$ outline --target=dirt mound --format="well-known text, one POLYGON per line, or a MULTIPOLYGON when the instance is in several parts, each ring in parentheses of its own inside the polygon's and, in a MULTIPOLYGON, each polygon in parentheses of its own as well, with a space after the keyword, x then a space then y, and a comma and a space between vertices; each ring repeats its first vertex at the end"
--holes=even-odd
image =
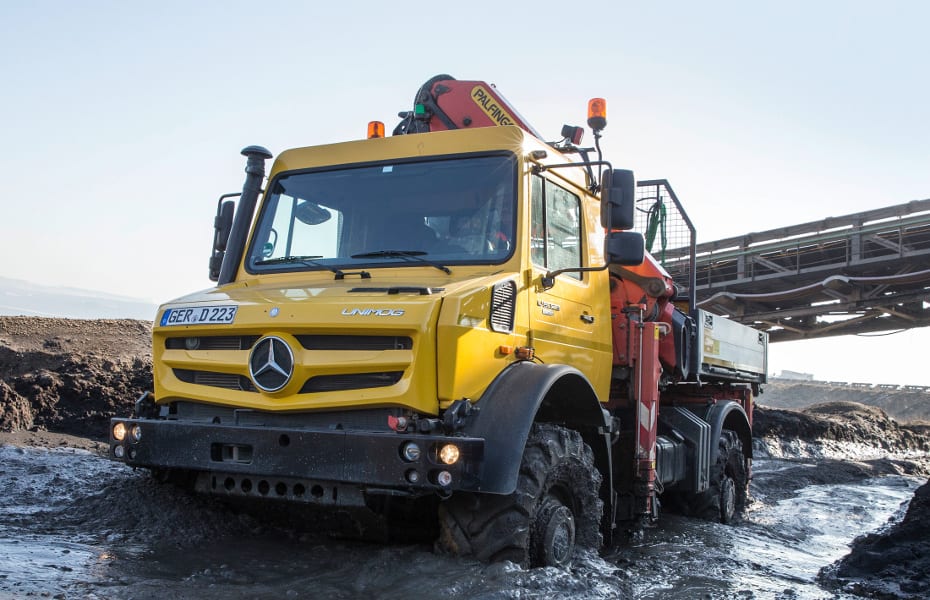
POLYGON ((879 408, 852 402, 841 401, 818 404, 799 410, 776 409, 759 406, 754 407, 753 432, 755 438, 782 445, 798 440, 817 443, 834 442, 866 446, 892 453, 913 452, 930 452, 930 426, 919 424, 900 424, 879 408))
POLYGON ((151 357, 151 322, 127 319, 109 320, 89 320, 53 318, 0 316, 0 346, 18 352, 37 352, 61 355, 90 355, 124 360, 151 357))
POLYGON ((151 323, 129 320, 78 320, 23 317, 0 317, 0 431, 45 430, 99 439, 105 436, 108 419, 115 414, 126 413, 141 393, 152 388, 151 323))

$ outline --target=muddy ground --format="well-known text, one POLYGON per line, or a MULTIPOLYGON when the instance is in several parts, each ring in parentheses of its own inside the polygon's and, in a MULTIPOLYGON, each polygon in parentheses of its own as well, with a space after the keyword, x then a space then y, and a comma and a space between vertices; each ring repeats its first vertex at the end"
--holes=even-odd
POLYGON ((181 493, 103 459, 107 421, 111 415, 128 413, 136 396, 151 387, 150 324, 130 320, 92 321, 0 316, 0 529, 0 548, 12 558, 0 563, 0 595, 72 597, 221 597, 232 592, 257 597, 300 597, 307 582, 333 597, 435 597, 467 598, 618 597, 769 597, 804 598, 864 596, 920 598, 930 596, 930 486, 919 488, 905 515, 906 502, 920 481, 927 481, 930 425, 896 423, 879 409, 848 402, 825 403, 797 412, 756 407, 757 461, 752 489, 754 500, 743 527, 731 528, 670 516, 638 547, 609 549, 604 557, 593 557, 567 574, 525 572, 505 566, 483 566, 434 556, 427 545, 378 549, 320 538, 313 531, 181 493), (845 523, 811 525, 795 514, 819 515, 848 509, 845 523), (773 564, 728 558, 749 548, 762 555, 774 551, 773 564), (295 552, 322 568, 281 567, 295 552), (885 528, 857 540, 850 555, 839 561, 853 537, 878 528, 890 516, 885 528), (706 557, 716 552, 727 566, 710 568, 706 557), (36 567, 22 572, 11 566, 16 560, 36 567), (348 572, 344 564, 361 560, 361 570, 348 572), (379 593, 379 581, 370 570, 393 592, 379 593), (669 583, 642 583, 655 575, 669 583), (415 585, 417 576, 430 580, 430 586, 415 585), (265 577, 254 574, 253 569, 271 570, 265 577), (821 534, 852 524, 853 529, 821 534), (457 580, 436 584, 445 575, 457 580))

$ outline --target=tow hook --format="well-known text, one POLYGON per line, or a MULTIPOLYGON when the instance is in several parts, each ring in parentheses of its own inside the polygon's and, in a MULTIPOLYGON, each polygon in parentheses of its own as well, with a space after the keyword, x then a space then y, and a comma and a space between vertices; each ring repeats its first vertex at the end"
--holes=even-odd
POLYGON ((463 398, 453 402, 451 406, 445 412, 443 416, 443 425, 448 431, 453 432, 464 427, 466 419, 472 414, 478 412, 479 408, 473 406, 469 399, 463 398))

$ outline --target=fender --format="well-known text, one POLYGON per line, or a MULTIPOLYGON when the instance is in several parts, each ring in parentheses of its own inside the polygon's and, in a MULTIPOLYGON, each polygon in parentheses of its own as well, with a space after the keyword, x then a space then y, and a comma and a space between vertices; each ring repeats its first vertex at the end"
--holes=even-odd
POLYGON ((591 385, 579 370, 565 365, 550 365, 521 361, 508 366, 489 386, 475 405, 481 410, 468 421, 463 432, 466 436, 483 438, 485 442, 485 460, 480 477, 482 493, 509 494, 515 490, 526 440, 534 421, 562 423, 579 430, 594 452, 596 462, 606 484, 611 484, 607 489, 612 489, 609 445, 610 419, 601 406, 591 385))
POLYGON ((751 428, 748 417, 743 409, 737 402, 730 400, 717 402, 709 407, 702 418, 711 425, 711 448, 710 465, 715 464, 719 454, 719 444, 717 443, 724 428, 732 430, 736 432, 742 444, 744 454, 747 458, 752 459, 752 437, 751 428))

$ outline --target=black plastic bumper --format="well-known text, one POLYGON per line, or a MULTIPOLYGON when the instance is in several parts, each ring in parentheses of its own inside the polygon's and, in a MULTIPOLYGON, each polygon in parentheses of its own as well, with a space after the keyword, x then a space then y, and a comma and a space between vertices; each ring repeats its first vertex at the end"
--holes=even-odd
POLYGON ((351 430, 307 429, 236 426, 157 419, 117 419, 111 419, 109 457, 135 467, 173 469, 274 478, 303 479, 351 484, 366 488, 380 488, 409 491, 481 490, 481 467, 484 457, 484 439, 462 437, 351 430), (460 459, 451 466, 439 460, 439 448, 450 443, 459 447, 460 459), (406 460, 403 455, 403 446, 409 442, 417 443, 421 451, 417 460, 406 460), (114 424, 125 423, 127 433, 121 442, 113 437, 114 424), (443 471, 451 476, 451 481, 443 486, 443 471), (136 425, 140 434, 137 441, 132 432, 136 425))

